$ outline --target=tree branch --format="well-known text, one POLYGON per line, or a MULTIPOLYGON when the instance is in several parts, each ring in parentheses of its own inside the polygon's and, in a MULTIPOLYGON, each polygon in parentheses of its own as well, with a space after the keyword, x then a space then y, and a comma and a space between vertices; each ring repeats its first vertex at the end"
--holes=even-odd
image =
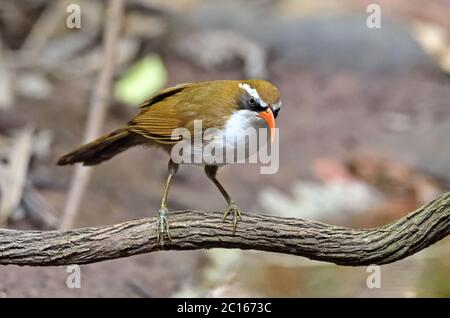
POLYGON ((0 264, 10 264, 40 266, 78 264, 85 264, 161 250, 190 250, 206 248, 235 248, 268 251, 303 256, 311 259, 344 265, 355 266, 390 263, 407 257, 446 237, 450 232, 450 191, 425 206, 391 224, 373 229, 352 229, 299 219, 245 213, 237 229, 236 234, 232 236, 232 228, 230 219, 223 225, 218 212, 205 212, 183 211, 170 213, 168 217, 171 228, 172 242, 162 247, 156 242, 156 218, 149 218, 130 221, 110 226, 86 228, 64 231, 36 231, 0 230, 0 264))

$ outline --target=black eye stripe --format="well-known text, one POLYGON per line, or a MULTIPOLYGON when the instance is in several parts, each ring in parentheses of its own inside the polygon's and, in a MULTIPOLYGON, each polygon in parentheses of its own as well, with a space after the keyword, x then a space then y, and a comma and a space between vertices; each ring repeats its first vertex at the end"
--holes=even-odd
POLYGON ((248 100, 249 108, 255 111, 263 111, 267 109, 269 107, 267 106, 263 106, 260 101, 252 97, 248 100))
POLYGON ((246 109, 257 112, 265 111, 271 106, 268 104, 258 96, 255 96, 246 92, 248 94, 243 94, 241 97, 241 107, 242 109, 246 109))

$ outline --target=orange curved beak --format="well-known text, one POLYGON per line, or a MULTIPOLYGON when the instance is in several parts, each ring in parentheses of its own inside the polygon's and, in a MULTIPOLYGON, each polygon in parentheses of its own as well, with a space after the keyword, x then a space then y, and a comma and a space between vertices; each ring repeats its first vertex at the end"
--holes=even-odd
POLYGON ((276 127, 275 120, 272 109, 269 106, 266 111, 259 112, 258 115, 260 117, 264 119, 270 129, 270 134, 272 144, 273 143, 275 136, 275 129, 276 127))

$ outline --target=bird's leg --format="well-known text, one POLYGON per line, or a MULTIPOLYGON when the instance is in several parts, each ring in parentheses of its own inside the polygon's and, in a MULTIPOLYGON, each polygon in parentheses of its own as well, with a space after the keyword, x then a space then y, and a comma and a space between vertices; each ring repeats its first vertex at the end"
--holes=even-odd
POLYGON ((241 214, 239 209, 236 204, 231 198, 225 189, 218 180, 216 176, 218 168, 218 166, 208 165, 205 168, 205 172, 209 179, 213 181, 213 182, 219 190, 227 202, 228 206, 227 210, 224 213, 222 220, 224 222, 228 215, 232 213, 233 215, 233 236, 236 230, 237 222, 241 220, 241 214))
POLYGON ((166 213, 168 212, 167 206, 167 202, 168 194, 173 176, 175 175, 178 169, 179 165, 170 160, 168 166, 168 170, 169 174, 166 183, 162 199, 158 217, 157 222, 157 241, 162 245, 164 245, 164 236, 166 235, 169 241, 171 240, 169 229, 169 225, 166 217, 166 213))

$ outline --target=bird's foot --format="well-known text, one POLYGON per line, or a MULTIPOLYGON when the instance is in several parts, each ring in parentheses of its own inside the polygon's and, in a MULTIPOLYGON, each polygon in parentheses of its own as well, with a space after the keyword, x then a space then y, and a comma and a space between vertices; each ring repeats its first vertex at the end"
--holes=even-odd
POLYGON ((233 214, 233 236, 235 233, 238 221, 242 220, 241 219, 241 214, 239 209, 234 201, 231 201, 229 204, 228 208, 225 212, 223 216, 222 220, 224 223, 226 219, 229 214, 233 214))
POLYGON ((169 230, 169 225, 166 217, 166 213, 168 212, 167 208, 163 207, 161 207, 159 211, 156 230, 157 232, 156 236, 157 238, 157 242, 162 246, 163 246, 165 241, 165 237, 168 237, 167 238, 170 243, 171 239, 171 238, 169 230))

